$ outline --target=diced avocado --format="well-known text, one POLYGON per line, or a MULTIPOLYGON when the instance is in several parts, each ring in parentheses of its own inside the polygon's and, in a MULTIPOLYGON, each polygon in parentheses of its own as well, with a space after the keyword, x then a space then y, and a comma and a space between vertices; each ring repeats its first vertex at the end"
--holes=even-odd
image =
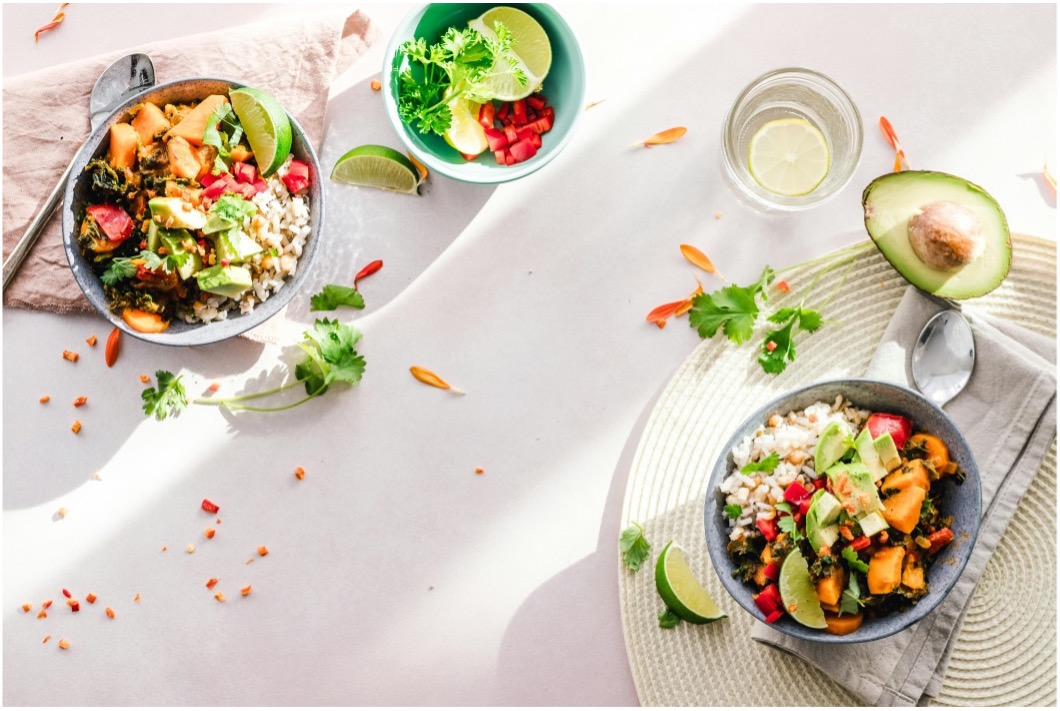
POLYGON ((149 220, 149 225, 147 233, 146 245, 148 250, 156 252, 161 244, 159 233, 159 225, 153 220, 149 220))
POLYGON ((961 299, 984 295, 999 286, 1008 274, 1011 265, 1012 249, 1007 219, 997 202, 982 188, 959 177, 940 172, 907 170, 884 175, 871 182, 864 191, 862 200, 867 232, 884 256, 904 278, 921 289, 941 297, 961 299))
POLYGON ((170 255, 187 255, 187 258, 183 259, 177 270, 180 277, 185 280, 190 278, 203 268, 202 256, 193 247, 195 241, 187 230, 182 229, 178 230, 157 230, 159 239, 170 255))
POLYGON ((226 260, 231 263, 243 263, 252 256, 263 251, 262 247, 240 229, 235 228, 222 232, 216 233, 212 237, 218 260, 226 260))
POLYGON ((178 197, 156 197, 149 200, 148 205, 154 222, 158 222, 160 227, 169 228, 183 228, 193 230, 200 230, 206 225, 206 215, 178 197))
POLYGON ((869 513, 882 510, 883 506, 868 468, 864 463, 839 463, 832 466, 826 473, 832 485, 832 491, 840 501, 843 507, 850 515, 854 516, 860 513, 869 513))
POLYGON ((814 454, 814 466, 817 473, 822 474, 830 467, 844 457, 850 449, 848 442, 851 435, 849 428, 843 423, 838 421, 832 421, 823 430, 817 443, 814 454))
POLYGON ((208 292, 232 298, 236 298, 253 286, 250 272, 245 268, 231 265, 227 266, 216 265, 199 271, 196 276, 199 287, 202 291, 208 292))
POLYGON ((882 515, 878 512, 873 512, 857 520, 860 526, 864 535, 868 536, 872 536, 888 528, 888 524, 882 515))
POLYGON ((820 489, 814 493, 806 518, 806 534, 815 551, 819 551, 823 546, 831 547, 836 541, 839 534, 837 521, 842 507, 838 499, 824 489, 820 489))
POLYGON ((881 458, 876 449, 874 441, 869 430, 865 428, 859 434, 855 440, 855 444, 861 463, 867 467, 873 482, 880 480, 888 474, 888 470, 884 465, 881 458))
POLYGON ((228 230, 236 226, 234 221, 221 216, 215 212, 210 212, 207 216, 206 222, 202 230, 204 234, 209 235, 228 230))
POLYGON ((893 471, 901 465, 901 458, 892 436, 888 431, 873 441, 877 452, 884 466, 888 472, 893 471))

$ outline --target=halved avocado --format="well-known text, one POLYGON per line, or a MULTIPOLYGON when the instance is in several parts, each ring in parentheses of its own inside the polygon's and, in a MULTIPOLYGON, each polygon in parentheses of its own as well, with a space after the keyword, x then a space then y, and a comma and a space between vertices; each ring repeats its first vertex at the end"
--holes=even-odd
POLYGON ((918 288, 941 297, 957 299, 976 297, 990 292, 1002 283, 1010 270, 1012 249, 1007 219, 997 202, 982 188, 959 177, 941 172, 907 170, 884 175, 871 182, 864 191, 862 200, 867 231, 884 256, 903 277, 918 288), (936 263, 949 262, 950 268, 934 267, 919 255, 911 241, 911 234, 918 239, 929 233, 947 253, 936 263), (977 227, 977 249, 971 250, 959 243, 968 234, 968 224, 977 227), (924 230, 924 215, 938 217, 924 230), (949 220, 958 219, 965 217, 961 224, 945 224, 949 220), (956 237, 956 246, 949 243, 950 237, 956 237))

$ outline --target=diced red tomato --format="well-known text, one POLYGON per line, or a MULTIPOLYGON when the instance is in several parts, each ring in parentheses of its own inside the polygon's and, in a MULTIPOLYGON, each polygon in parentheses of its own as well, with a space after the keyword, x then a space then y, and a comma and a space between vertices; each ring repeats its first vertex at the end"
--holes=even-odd
POLYGON ((752 596, 756 605, 765 615, 769 615, 777 611, 783 611, 783 605, 779 590, 775 583, 769 583, 759 594, 752 596))
POLYGON ((238 162, 232 164, 232 175, 238 182, 253 184, 257 177, 255 167, 249 164, 238 162))
POLYGON ((494 152, 496 163, 500 165, 505 165, 505 150, 498 150, 494 152))
POLYGON ((254 190, 258 193, 266 192, 268 190, 268 186, 266 182, 262 179, 258 177, 253 183, 254 190))
POLYGON ((492 101, 488 101, 480 106, 478 121, 485 129, 493 129, 496 109, 492 101))
POLYGON ((288 173, 282 179, 290 192, 294 194, 300 193, 307 189, 311 183, 309 172, 309 166, 305 163, 298 160, 292 160, 288 173))
POLYGON ((519 140, 530 140, 533 133, 528 127, 516 127, 516 133, 519 140))
POLYGON ((514 157, 510 152, 510 151, 505 150, 505 165, 514 165, 516 161, 514 157))
POLYGON ((537 150, 529 140, 521 140, 510 146, 511 153, 517 162, 522 162, 536 155, 537 150))
POLYGON ((85 212, 92 217, 110 242, 121 242, 129 238, 132 234, 134 226, 132 219, 123 209, 115 205, 102 204, 88 207, 85 212))
POLYGON ((528 108, 527 115, 527 123, 531 123, 538 119, 538 113, 528 108))
POLYGON ((771 542, 776 539, 778 532, 777 525, 775 520, 766 520, 760 519, 756 521, 756 525, 767 541, 771 542))
POLYGON ((484 129, 485 134, 488 142, 490 151, 496 152, 505 148, 510 144, 509 140, 504 132, 496 129, 491 126, 484 129))
POLYGON ((245 199, 249 200, 253 198, 258 192, 252 184, 240 183, 237 188, 237 190, 245 199))
POLYGON ((784 500, 795 506, 799 506, 801 502, 810 497, 810 494, 802 484, 796 480, 791 483, 784 492, 784 500))
POLYGON ((540 134, 535 133, 531 135, 531 142, 535 148, 540 148, 542 145, 542 140, 540 134))
POLYGON ((904 447, 912 432, 912 422, 908 418, 898 415, 882 413, 874 413, 869 417, 866 426, 874 440, 885 433, 890 433, 896 447, 900 450, 904 447))
POLYGON ((929 555, 936 553, 953 540, 954 534, 950 528, 943 528, 931 534, 927 537, 930 544, 928 551, 929 555))
POLYGON ((510 104, 507 102, 503 102, 495 114, 495 119, 503 122, 508 116, 510 109, 510 104))
POLYGON ((850 546, 854 551, 859 551, 867 547, 871 544, 871 539, 867 536, 863 535, 856 538, 851 542, 850 546))
POLYGON ((520 99, 512 102, 512 113, 514 122, 518 124, 522 124, 526 123, 526 103, 525 99, 520 99))
POLYGON ((208 187, 215 182, 222 176, 218 175, 215 175, 211 173, 207 173, 199 178, 199 183, 204 187, 208 187))
POLYGON ((506 125, 504 129, 504 133, 509 143, 512 144, 516 143, 519 139, 515 128, 511 125, 506 125))
POLYGON ((544 108, 546 104, 546 100, 545 97, 539 94, 535 94, 527 97, 526 102, 535 110, 540 110, 544 108))

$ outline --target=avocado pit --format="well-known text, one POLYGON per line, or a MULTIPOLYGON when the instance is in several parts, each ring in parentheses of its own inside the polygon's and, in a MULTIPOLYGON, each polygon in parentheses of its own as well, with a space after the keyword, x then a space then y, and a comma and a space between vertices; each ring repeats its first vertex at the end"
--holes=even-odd
POLYGON ((951 271, 967 265, 983 254, 986 245, 979 222, 970 210, 954 202, 942 200, 926 205, 909 220, 907 231, 910 244, 917 256, 928 265, 939 270, 951 271))

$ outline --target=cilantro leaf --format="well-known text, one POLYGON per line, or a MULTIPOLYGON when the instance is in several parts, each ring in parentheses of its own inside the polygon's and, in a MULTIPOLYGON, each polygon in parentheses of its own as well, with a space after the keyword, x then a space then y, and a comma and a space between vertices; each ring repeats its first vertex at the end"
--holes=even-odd
POLYGON ((772 374, 779 374, 785 370, 788 363, 794 361, 796 354, 792 336, 792 332, 796 319, 792 318, 783 328, 768 332, 765 337, 760 355, 758 357, 758 361, 765 372, 772 374))
POLYGON ((667 608, 658 613, 659 627, 665 629, 670 629, 675 627, 682 621, 673 611, 667 608))
POLYGON ((362 334, 350 326, 327 319, 317 319, 313 326, 304 333, 305 340, 297 345, 307 354, 306 360, 296 366, 296 379, 304 381, 307 394, 311 397, 323 394, 332 382, 345 382, 353 384, 359 382, 365 369, 365 360, 353 349, 362 334))
POLYGON ((156 420, 163 421, 169 416, 178 416, 187 406, 187 400, 184 388, 181 382, 181 376, 174 376, 170 371, 160 370, 156 372, 156 387, 150 387, 142 391, 143 411, 149 416, 154 416, 156 420))
POLYGON ((714 292, 694 297, 692 309, 689 313, 690 326, 698 331, 699 335, 703 338, 713 337, 720 327, 726 335, 733 343, 740 344, 751 338, 760 310, 756 297, 761 293, 765 299, 765 289, 774 277, 773 270, 767 266, 758 281, 747 287, 731 285, 714 292))
POLYGON ((819 329, 822 324, 822 317, 820 313, 814 310, 799 308, 799 327, 803 330, 812 333, 819 329))
POLYGON ((788 534, 793 542, 797 542, 801 540, 805 537, 803 533, 799 531, 793 515, 787 515, 778 517, 777 523, 779 530, 788 534))
POLYGON ((773 472, 780 463, 780 457, 778 453, 774 452, 759 462, 751 462, 741 468, 740 472, 744 474, 755 473, 764 473, 768 474, 773 472))
POLYGON ((849 577, 848 587, 843 593, 840 600, 840 612, 846 614, 857 614, 859 610, 863 605, 860 598, 861 592, 856 573, 852 573, 849 577))
POLYGON ((773 508, 777 511, 786 513, 791 514, 793 513, 792 508, 790 503, 785 501, 774 504, 773 508))
POLYGON ((207 120, 206 127, 201 140, 202 144, 212 146, 217 149, 217 156, 214 163, 214 170, 218 172, 227 172, 231 159, 231 150, 239 141, 243 134, 243 129, 234 111, 229 103, 225 102, 216 108, 207 120), (220 129, 229 129, 226 132, 220 129))
POLYGON ((112 286, 123 280, 131 278, 135 275, 137 268, 132 262, 130 258, 123 257, 119 257, 111 260, 106 269, 100 276, 102 283, 112 286))
POLYGON ((724 507, 724 511, 726 515, 729 519, 734 520, 738 519, 742 513, 742 507, 737 504, 729 504, 724 507))
POLYGON ((634 572, 638 571, 643 563, 650 558, 651 545, 644 535, 644 527, 635 522, 631 522, 631 526, 622 531, 620 538, 620 548, 623 562, 629 570, 634 572))
POLYGON ((241 225, 245 218, 254 216, 258 210, 256 205, 240 196, 230 193, 226 193, 210 206, 209 213, 215 215, 219 218, 233 223, 229 226, 241 225))
POLYGON ((857 571, 863 573, 867 573, 869 568, 868 564, 862 562, 853 548, 848 546, 842 549, 842 557, 848 563, 848 568, 852 571, 857 571))
POLYGON ((326 284, 321 292, 311 297, 311 311, 328 311, 333 310, 342 305, 360 309, 366 307, 363 297, 355 287, 349 287, 331 284, 326 284))

